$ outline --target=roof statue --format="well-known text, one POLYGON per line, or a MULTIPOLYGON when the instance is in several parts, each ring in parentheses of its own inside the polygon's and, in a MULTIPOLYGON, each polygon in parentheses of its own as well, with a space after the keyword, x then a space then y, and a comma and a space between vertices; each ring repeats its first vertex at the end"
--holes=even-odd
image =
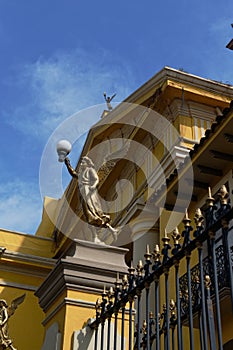
POLYGON ((111 104, 111 102, 116 95, 116 93, 111 96, 107 96, 106 92, 104 92, 104 98, 106 102, 108 110, 111 111, 113 108, 111 104))

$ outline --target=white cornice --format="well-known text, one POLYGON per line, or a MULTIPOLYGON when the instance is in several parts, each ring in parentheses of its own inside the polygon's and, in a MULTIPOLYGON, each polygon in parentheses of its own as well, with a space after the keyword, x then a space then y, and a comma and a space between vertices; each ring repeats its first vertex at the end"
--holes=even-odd
POLYGON ((0 286, 7 287, 15 288, 20 289, 31 291, 35 292, 37 290, 38 286, 28 285, 26 284, 16 283, 8 281, 7 282, 3 281, 0 280, 0 286))
POLYGON ((223 94, 232 98, 233 98, 233 86, 201 77, 182 71, 166 66, 162 69, 125 99, 123 102, 134 103, 140 97, 148 92, 152 89, 169 79, 172 79, 178 82, 191 85, 211 92, 217 94, 223 94))
POLYGON ((0 262, 1 261, 4 262, 6 258, 6 260, 12 260, 15 262, 17 262, 28 263, 45 267, 51 267, 51 268, 55 266, 56 261, 55 259, 38 256, 16 252, 8 251, 10 250, 6 250, 2 253, 1 258, 0 262))

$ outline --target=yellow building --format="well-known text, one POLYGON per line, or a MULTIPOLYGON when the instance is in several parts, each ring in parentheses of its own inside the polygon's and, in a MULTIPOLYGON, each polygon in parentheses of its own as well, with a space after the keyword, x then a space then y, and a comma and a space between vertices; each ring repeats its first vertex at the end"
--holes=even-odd
MULTIPOLYGON (((61 200, 45 199, 43 218, 35 236, 1 230, 1 298, 9 302, 26 293, 25 299, 9 320, 9 332, 15 346, 19 349, 50 350, 54 349, 73 350, 94 349, 95 335, 98 340, 98 349, 107 349, 108 335, 117 340, 113 350, 127 348, 129 343, 140 341, 142 348, 149 349, 148 325, 150 321, 154 335, 152 348, 173 349, 172 342, 179 342, 179 349, 200 349, 206 341, 213 350, 215 345, 214 337, 228 349, 230 345, 232 321, 231 306, 231 283, 219 285, 221 322, 221 335, 217 316, 214 326, 212 314, 206 313, 206 327, 216 328, 207 339, 200 331, 204 321, 200 301, 195 310, 195 285, 200 298, 201 289, 199 281, 188 284, 188 274, 195 274, 199 261, 198 256, 199 250, 191 242, 189 215, 194 226, 195 209, 215 208, 211 203, 212 193, 216 200, 215 218, 208 224, 216 226, 216 247, 210 247, 215 241, 203 236, 194 238, 197 247, 203 242, 203 260, 215 248, 225 267, 232 274, 224 258, 224 251, 221 247, 231 248, 231 243, 220 244, 218 220, 226 212, 219 213, 225 204, 228 222, 232 219, 228 201, 232 199, 233 112, 230 103, 233 98, 233 87, 189 74, 185 72, 165 67, 114 109, 104 112, 98 123, 93 126, 88 135, 76 168, 78 173, 82 157, 87 156, 92 159, 98 171, 99 184, 98 191, 111 217, 111 226, 118 228, 116 240, 107 227, 97 230, 86 223, 83 204, 78 195, 78 180, 73 177, 61 200), (110 331, 106 319, 105 328, 101 324, 98 333, 86 324, 93 322, 96 314, 96 299, 102 295, 104 287, 108 290, 115 283, 118 272, 121 279, 127 272, 132 260, 138 266, 134 284, 144 280, 151 285, 149 298, 138 283, 138 295, 142 292, 140 303, 135 302, 136 316, 128 298, 125 313, 117 312, 117 338, 114 334, 114 317, 110 331), (160 246, 163 270, 153 275, 150 265, 151 253, 156 245, 160 246), (176 225, 184 235, 183 248, 178 247, 179 242, 177 234, 173 234, 179 260, 174 260, 175 253, 166 253, 176 225), (133 334, 133 329, 129 330, 122 344, 123 324, 127 330, 132 316, 142 332, 134 339, 130 339, 129 334, 133 334), (156 314, 161 311, 165 302, 164 315, 155 329, 156 314), (149 273, 137 261, 144 259, 144 253, 149 273), (182 325, 182 335, 178 333, 178 311, 182 325), (174 315, 174 333, 172 321, 169 330, 166 323, 174 315), (178 297, 175 281, 179 277, 180 293, 178 297), (156 345, 156 330, 161 336, 161 343, 156 345), (105 245, 94 240, 96 232, 105 245), (186 208, 187 212, 184 231, 182 222, 186 208), (169 309, 170 298, 175 300, 175 305, 169 309), (222 192, 222 202, 217 200, 217 195, 222 192), (224 184, 229 195, 220 190, 224 184), (181 306, 182 310, 177 310, 177 297, 181 306), (149 319, 149 311, 153 311, 154 316, 149 319), (175 274, 179 261, 179 275, 175 274), (189 316, 190 311, 190 303, 194 304, 189 316), (160 289, 160 300, 156 294, 160 289), (156 283, 160 280, 160 287, 156 283)), ((103 294, 102 305, 97 305, 100 319, 114 298, 110 296, 106 305, 107 296, 103 294)), ((208 307, 218 316, 216 297, 207 298, 208 307)), ((125 281, 122 294, 126 297, 128 285, 125 281)), ((226 278, 218 263, 217 270, 226 278)), ((115 293, 120 292, 116 283, 115 293)), ((200 227, 203 221, 199 215, 200 227)))

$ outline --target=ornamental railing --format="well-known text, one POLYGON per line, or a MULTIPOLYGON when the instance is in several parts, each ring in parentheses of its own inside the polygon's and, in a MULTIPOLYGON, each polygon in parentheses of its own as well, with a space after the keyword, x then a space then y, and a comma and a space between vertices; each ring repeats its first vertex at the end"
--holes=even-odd
POLYGON ((96 301, 96 320, 90 325, 95 331, 95 341, 94 350, 137 350, 141 349, 146 350, 172 349, 185 350, 189 349, 214 350, 218 349, 223 350, 223 322, 220 307, 222 289, 226 288, 228 293, 232 312, 233 308, 232 248, 229 242, 229 234, 232 230, 231 223, 233 216, 233 212, 225 186, 218 193, 219 205, 215 205, 215 201, 210 192, 206 202, 206 208, 203 215, 200 209, 196 210, 194 218, 195 224, 195 230, 192 226, 187 211, 183 220, 184 228, 181 235, 177 229, 172 232, 173 246, 170 245, 170 238, 167 234, 162 238, 163 244, 162 251, 157 244, 152 254, 148 245, 144 257, 144 263, 140 260, 136 268, 130 266, 129 273, 120 280, 118 276, 114 286, 108 291, 104 291, 101 298, 96 301), (181 276, 180 271, 185 268, 186 273, 181 276), (184 343, 184 334, 186 338, 188 332, 188 342, 184 343), (194 259, 199 263, 192 267, 194 259), (134 317, 134 307, 137 311, 134 317), (164 296, 160 291, 164 290, 164 296))
MULTIPOLYGON (((216 259, 216 267, 218 279, 218 289, 221 296, 221 293, 229 294, 230 284, 228 269, 226 266, 227 259, 226 261, 225 250, 223 244, 221 244, 215 249, 216 259)), ((191 269, 191 287, 192 295, 193 311, 197 312, 201 309, 200 288, 200 277, 199 272, 200 268, 198 263, 191 269)), ((184 321, 188 317, 187 292, 187 273, 179 278, 180 291, 181 307, 181 317, 184 321)), ((203 267, 204 275, 210 276, 211 285, 210 286, 210 293, 211 297, 214 297, 214 278, 211 260, 209 256, 208 256, 203 259, 203 267)), ((233 246, 231 246, 230 251, 231 265, 233 258, 233 246)))

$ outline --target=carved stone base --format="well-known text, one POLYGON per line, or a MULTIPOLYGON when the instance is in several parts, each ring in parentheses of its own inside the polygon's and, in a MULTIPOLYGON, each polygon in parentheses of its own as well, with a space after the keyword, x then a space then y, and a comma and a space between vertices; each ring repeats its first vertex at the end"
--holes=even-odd
POLYGON ((98 243, 92 242, 76 239, 75 238, 73 244, 67 252, 65 258, 67 260, 71 258, 79 259, 78 260, 79 263, 85 263, 85 265, 92 265, 92 262, 94 262, 94 267, 99 268, 107 269, 124 273, 127 273, 127 266, 125 262, 125 255, 128 251, 128 249, 121 248, 113 246, 107 245, 103 242, 104 243, 98 243))
POLYGON ((39 300, 40 305, 45 312, 46 312, 55 300, 61 295, 63 291, 69 289, 99 294, 103 291, 104 285, 108 288, 116 279, 117 271, 122 275, 128 272, 128 268, 125 262, 125 255, 128 250, 121 248, 98 243, 80 240, 74 240, 73 243, 63 258, 58 261, 54 268, 43 283, 35 293, 39 300))

